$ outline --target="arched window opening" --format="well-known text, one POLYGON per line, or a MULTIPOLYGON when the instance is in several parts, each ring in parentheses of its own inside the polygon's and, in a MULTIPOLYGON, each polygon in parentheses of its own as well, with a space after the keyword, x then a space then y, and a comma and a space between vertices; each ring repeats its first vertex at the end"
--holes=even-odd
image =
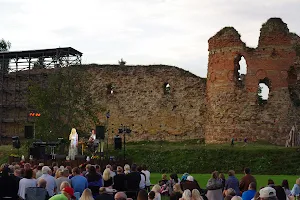
POLYGON ((236 83, 237 86, 242 87, 244 86, 245 82, 245 77, 247 73, 247 66, 245 58, 241 55, 239 54, 235 56, 234 63, 234 79, 236 83))
POLYGON ((171 89, 170 84, 166 82, 165 84, 164 82, 164 94, 169 94, 171 89))
POLYGON ((260 80, 258 86, 257 95, 257 99, 258 105, 262 105, 261 106, 266 104, 268 100, 270 91, 270 80, 267 78, 263 78, 265 79, 260 80))

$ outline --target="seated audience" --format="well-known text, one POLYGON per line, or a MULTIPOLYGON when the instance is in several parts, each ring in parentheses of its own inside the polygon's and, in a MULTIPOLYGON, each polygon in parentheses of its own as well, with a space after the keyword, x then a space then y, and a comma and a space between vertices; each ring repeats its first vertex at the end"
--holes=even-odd
POLYGON ((252 182, 249 184, 248 190, 244 192, 243 191, 242 198, 244 200, 250 200, 255 196, 256 192, 256 183, 252 182))
POLYGON ((192 200, 203 200, 202 196, 201 196, 199 191, 197 189, 193 189, 192 192, 192 200))
POLYGON ((96 172, 96 168, 93 166, 92 165, 89 169, 89 173, 86 176, 88 183, 88 188, 91 190, 94 197, 98 195, 99 193, 99 188, 103 186, 102 183, 102 176, 96 172))
POLYGON ((208 180, 206 188, 208 189, 206 197, 207 195, 208 200, 223 200, 222 187, 222 183, 219 179, 218 177, 218 173, 219 172, 215 171, 212 173, 212 177, 208 180))
POLYGON ((294 196, 298 196, 296 195, 300 196, 300 179, 299 177, 296 181, 296 185, 295 183, 291 191, 291 194, 294 196))
POLYGON ((88 189, 88 183, 87 179, 83 176, 80 175, 80 171, 77 167, 72 170, 73 174, 73 177, 71 179, 71 186, 73 187, 75 192, 79 192, 81 197, 83 192, 87 187, 88 189))
POLYGON ((126 178, 124 172, 123 174, 123 170, 121 166, 118 166, 117 169, 117 173, 113 178, 113 188, 117 190, 118 191, 125 191, 126 182, 126 178))
MULTIPOLYGON (((92 191, 88 188, 86 188, 83 192, 79 200, 94 200, 92 193, 92 191)), ((89 173, 90 175, 90 170, 89 173)), ((96 173, 96 170, 95 171, 96 173)))
POLYGON ((46 188, 48 192, 49 196, 53 196, 56 192, 56 185, 55 178, 49 174, 52 174, 51 169, 47 166, 43 166, 42 171, 42 176, 40 176, 38 180, 43 179, 47 182, 46 188))
POLYGON ((286 196, 290 196, 291 194, 291 192, 289 186, 288 179, 287 181, 286 179, 282 181, 282 185, 281 185, 285 191, 286 195, 286 196))
POLYGON ((6 196, 7 198, 9 197, 14 200, 17 200, 18 196, 19 184, 19 180, 14 177, 15 176, 10 176, 9 173, 10 170, 8 166, 7 165, 3 165, 1 168, 1 172, 0 183, 0 199, 4 199, 6 196))
POLYGON ((126 164, 124 166, 124 173, 125 175, 129 173, 130 173, 130 165, 126 164))
POLYGON ((189 189, 185 189, 187 190, 184 190, 182 197, 182 198, 179 199, 181 200, 191 200, 192 196, 191 198, 191 191, 189 189))
POLYGON ((157 184, 155 185, 154 185, 151 191, 155 192, 155 196, 154 200, 161 200, 161 196, 160 191, 161 187, 157 184))
POLYGON ((26 188, 31 187, 35 187, 37 186, 37 182, 36 179, 31 178, 33 177, 33 171, 30 169, 26 169, 24 173, 24 175, 23 179, 20 180, 19 185, 19 189, 18 194, 21 199, 25 199, 25 194, 26 188))
POLYGON ((137 199, 138 200, 148 200, 148 194, 146 190, 141 190, 138 192, 137 199))
POLYGON ((277 200, 276 193, 275 189, 271 187, 265 187, 261 189, 259 193, 260 200, 277 200))
POLYGON ((235 171, 233 170, 229 170, 228 175, 229 176, 225 183, 225 190, 229 189, 230 188, 234 189, 234 190, 236 193, 236 195, 240 195, 239 185, 239 181, 235 176, 235 171))
POLYGON ((113 178, 111 176, 110 169, 108 168, 106 168, 103 173, 104 188, 105 187, 112 187, 113 183, 113 178))
POLYGON ((46 189, 47 181, 43 179, 39 179, 37 187, 30 187, 26 188, 25 193, 25 199, 28 200, 37 200, 35 199, 44 200, 48 200, 50 197, 47 190, 46 189))
POLYGON ((99 190, 99 195, 94 199, 97 200, 114 200, 114 198, 113 193, 107 190, 109 188, 101 187, 99 190))
POLYGON ((114 197, 115 200, 127 200, 127 195, 123 192, 117 192, 114 197))
POLYGON ((70 187, 66 187, 61 190, 61 194, 54 195, 54 196, 49 199, 50 200, 67 200, 76 199, 76 197, 74 195, 74 190, 70 187))
POLYGON ((150 191, 148 195, 148 200, 154 200, 155 198, 155 192, 154 191, 150 191))
POLYGON ((67 177, 69 177, 69 170, 66 168, 62 171, 59 172, 61 173, 59 178, 55 180, 57 189, 57 193, 60 193, 60 186, 62 182, 66 181, 70 183, 71 185, 71 180, 67 177))

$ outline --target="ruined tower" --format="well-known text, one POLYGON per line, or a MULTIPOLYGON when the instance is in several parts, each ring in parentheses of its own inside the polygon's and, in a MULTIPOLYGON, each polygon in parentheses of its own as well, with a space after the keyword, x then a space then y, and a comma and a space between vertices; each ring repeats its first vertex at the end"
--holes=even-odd
POLYGON ((229 141, 232 138, 242 140, 246 137, 251 140, 267 140, 276 143, 282 143, 287 137, 287 133, 296 117, 297 110, 291 100, 289 92, 289 86, 295 83, 295 77, 297 76, 290 71, 297 58, 294 39, 299 37, 289 32, 287 25, 280 18, 272 18, 262 25, 259 40, 258 48, 249 48, 241 41, 239 33, 233 27, 226 27, 221 30, 215 35, 209 39, 209 57, 207 87, 207 112, 208 120, 205 131, 206 135, 205 138, 207 143, 216 143, 229 141), (258 91, 259 83, 263 83, 270 88, 269 99, 260 104, 258 97, 258 91), (239 62, 243 56, 247 64, 247 73, 242 75, 239 71, 240 67, 239 62))

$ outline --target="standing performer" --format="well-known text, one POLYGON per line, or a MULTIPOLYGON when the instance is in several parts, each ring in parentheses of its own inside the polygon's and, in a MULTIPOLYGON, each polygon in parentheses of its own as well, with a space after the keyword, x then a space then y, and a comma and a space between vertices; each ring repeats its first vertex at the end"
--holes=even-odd
POLYGON ((75 128, 72 128, 71 132, 69 136, 70 143, 69 152, 69 156, 70 160, 75 160, 75 156, 76 156, 78 152, 77 153, 78 149, 77 151, 78 141, 78 135, 75 128))

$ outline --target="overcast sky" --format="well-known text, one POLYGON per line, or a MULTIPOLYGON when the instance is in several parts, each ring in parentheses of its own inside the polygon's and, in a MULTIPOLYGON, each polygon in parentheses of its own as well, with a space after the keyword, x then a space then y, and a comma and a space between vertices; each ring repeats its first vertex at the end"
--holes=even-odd
POLYGON ((189 71, 201 77, 206 77, 208 57, 208 39, 225 26, 234 26, 242 36, 242 40, 252 47, 257 47, 260 27, 269 17, 281 17, 291 31, 300 34, 300 0, 83 0, 0 0, 0 37, 10 41, 12 45, 12 50, 20 50, 65 47, 69 46, 83 52, 83 63, 116 64, 121 57, 129 64, 161 64, 174 65, 189 71))

